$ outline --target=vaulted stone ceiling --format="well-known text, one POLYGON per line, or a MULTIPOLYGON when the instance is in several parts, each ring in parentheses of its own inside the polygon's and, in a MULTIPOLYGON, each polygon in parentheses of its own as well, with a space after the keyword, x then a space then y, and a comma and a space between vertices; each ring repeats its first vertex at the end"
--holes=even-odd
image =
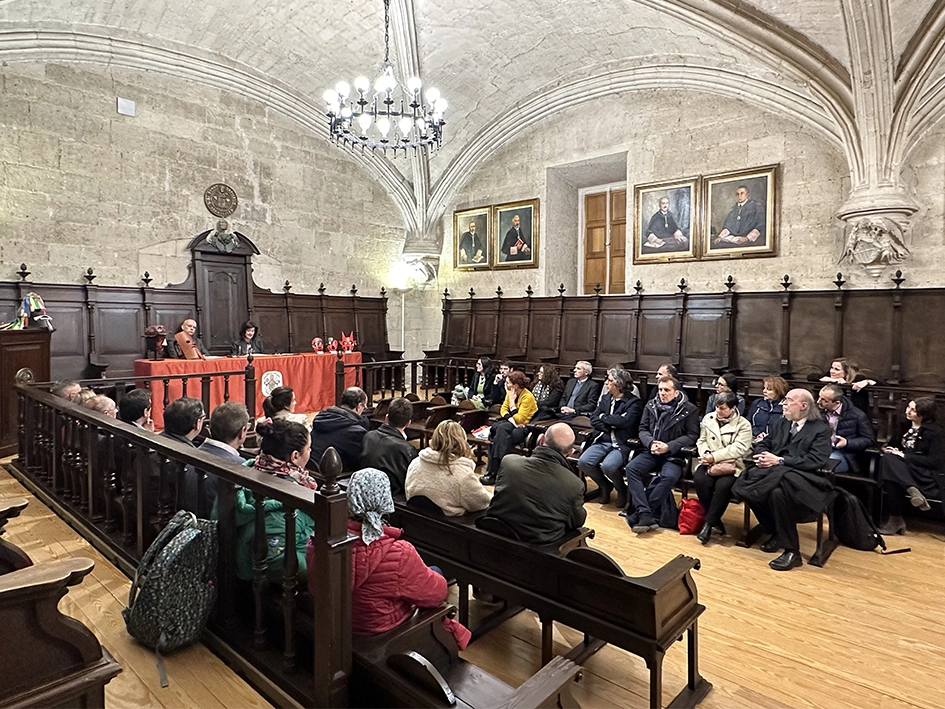
MULTIPOLYGON (((471 5, 443 0, 392 0, 392 50, 402 78, 419 68, 427 85, 436 85, 450 102, 445 146, 430 159, 382 160, 351 156, 382 184, 404 215, 408 249, 439 253, 437 224, 458 189, 493 150, 555 112, 609 93, 682 88, 719 94, 793 115, 834 143, 847 155, 853 188, 847 207, 852 215, 879 204, 907 216, 913 208, 899 186, 898 169, 904 154, 942 114, 944 0, 570 0, 558 3, 536 0, 500 1, 471 5)), ((326 87, 371 70, 381 57, 383 44, 382 0, 226 0, 0 0, 0 61, 72 61, 104 63, 164 72, 251 96, 323 136, 325 125, 320 97, 326 87)))

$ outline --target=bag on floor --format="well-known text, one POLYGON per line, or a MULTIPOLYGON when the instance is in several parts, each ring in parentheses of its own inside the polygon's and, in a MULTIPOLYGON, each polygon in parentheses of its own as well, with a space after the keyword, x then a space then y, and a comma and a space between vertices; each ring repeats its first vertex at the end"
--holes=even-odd
POLYGON ((837 495, 834 505, 834 523, 836 527, 836 535, 840 543, 848 547, 859 550, 872 551, 879 545, 882 554, 910 552, 911 548, 899 549, 887 552, 886 543, 868 514, 862 502, 848 490, 837 488, 837 495))
POLYGON ((698 499, 691 498, 685 498, 680 502, 678 518, 678 526, 680 535, 696 534, 701 530, 705 523, 705 511, 701 503, 698 499))
POLYGON ((207 621, 216 597, 217 522, 199 519, 192 513, 182 510, 177 512, 146 551, 136 571, 129 595, 128 606, 122 612, 128 633, 155 651, 162 687, 167 687, 167 679, 161 652, 173 650, 191 643, 198 639, 207 621))

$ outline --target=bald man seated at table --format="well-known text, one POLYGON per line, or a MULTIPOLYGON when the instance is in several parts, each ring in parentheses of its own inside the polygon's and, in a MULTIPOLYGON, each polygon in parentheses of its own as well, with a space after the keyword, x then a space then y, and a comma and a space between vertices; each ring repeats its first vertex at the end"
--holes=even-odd
POLYGON ((205 359, 209 353, 200 338, 196 336, 197 324, 195 320, 188 318, 183 321, 177 333, 167 341, 165 351, 166 357, 185 359, 205 359))

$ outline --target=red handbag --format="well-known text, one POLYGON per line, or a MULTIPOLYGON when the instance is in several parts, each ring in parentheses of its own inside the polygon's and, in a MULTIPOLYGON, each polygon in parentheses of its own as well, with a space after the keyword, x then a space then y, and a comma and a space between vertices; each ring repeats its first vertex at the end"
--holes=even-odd
POLYGON ((698 499, 692 499, 686 498, 681 501, 678 519, 678 526, 680 534, 696 534, 701 530, 705 523, 705 511, 698 499))

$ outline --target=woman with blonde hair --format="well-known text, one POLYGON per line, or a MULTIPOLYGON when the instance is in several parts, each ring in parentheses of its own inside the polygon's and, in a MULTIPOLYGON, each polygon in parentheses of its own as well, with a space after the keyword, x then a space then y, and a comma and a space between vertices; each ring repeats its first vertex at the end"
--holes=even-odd
POLYGON ((456 421, 443 421, 436 427, 429 446, 420 451, 419 456, 410 463, 406 477, 406 498, 424 496, 431 500, 448 516, 457 516, 487 508, 493 495, 481 485, 475 473, 475 464, 470 457, 472 452, 467 441, 467 434, 456 421))

